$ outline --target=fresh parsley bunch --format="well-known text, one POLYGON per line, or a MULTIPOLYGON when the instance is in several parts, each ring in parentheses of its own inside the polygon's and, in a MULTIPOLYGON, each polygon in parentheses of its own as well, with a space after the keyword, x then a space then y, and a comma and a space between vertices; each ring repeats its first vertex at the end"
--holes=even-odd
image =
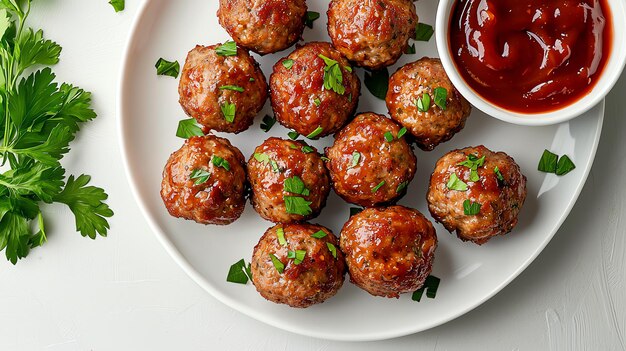
POLYGON ((82 235, 95 239, 97 234, 106 236, 109 225, 106 219, 114 214, 103 201, 109 197, 102 189, 87 185, 91 178, 86 175, 65 177, 65 172, 59 161, 70 149, 69 144, 73 139, 81 124, 95 118, 96 114, 91 108, 91 94, 69 84, 54 83, 55 75, 49 67, 37 70, 32 68, 52 65, 58 63, 61 48, 57 43, 44 39, 42 31, 24 27, 30 11, 31 0, 0 0, 0 153, 1 169, 5 172, 0 174, 0 251, 4 249, 8 260, 14 264, 29 253, 30 249, 40 246, 46 241, 46 233, 40 203, 62 203, 67 205, 75 216, 77 229, 82 235))

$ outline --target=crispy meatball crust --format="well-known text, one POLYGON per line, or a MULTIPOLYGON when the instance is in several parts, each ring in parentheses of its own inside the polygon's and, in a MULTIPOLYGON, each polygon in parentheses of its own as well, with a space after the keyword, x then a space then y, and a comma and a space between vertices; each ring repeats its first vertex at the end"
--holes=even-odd
POLYGON ((287 140, 272 137, 256 148, 248 163, 249 170, 248 176, 252 189, 251 203, 262 218, 277 223, 287 223, 307 220, 318 216, 321 210, 325 205, 330 189, 330 179, 323 160, 314 148, 310 147, 313 151, 309 152, 308 147, 304 142, 287 140), (307 215, 295 213, 288 213, 285 198, 290 196, 301 197, 310 203, 311 212, 307 215), (285 190, 285 180, 296 176, 301 179, 309 193, 308 195, 291 193, 285 190))
POLYGON ((421 287, 431 272, 434 254, 437 244, 437 237, 433 225, 419 211, 401 206, 393 206, 385 208, 369 208, 351 217, 341 230, 340 245, 345 255, 351 281, 374 296, 393 297, 399 298, 399 294, 415 291, 421 287))
POLYGON ((237 48, 237 56, 221 56, 216 53, 217 44, 212 46, 198 46, 189 52, 181 74, 179 85, 179 101, 185 112, 207 128, 217 131, 238 133, 244 131, 252 124, 255 117, 263 107, 268 96, 268 88, 265 77, 258 64, 245 49, 237 48), (227 121, 221 107, 227 103, 235 105, 235 116, 233 122, 227 121), (243 92, 220 88, 226 86, 237 86, 243 88, 243 92))
POLYGON ((442 223, 449 232, 456 232, 459 238, 464 241, 471 241, 480 245, 485 243, 494 236, 507 234, 514 228, 518 221, 518 216, 527 195, 526 178, 521 172, 520 168, 511 157, 502 152, 494 153, 482 145, 453 151, 445 155, 438 161, 431 177, 427 199, 430 212, 437 222, 442 223), (468 167, 458 164, 468 159, 469 154, 479 158, 485 156, 484 165, 476 170, 480 179, 475 182, 470 180, 471 171, 468 167), (460 179, 467 184, 468 191, 451 190, 446 186, 453 172, 460 179), (466 215, 463 204, 465 200, 479 203, 481 207, 478 215, 466 215), (499 179, 494 167, 497 167, 502 176, 502 180, 499 179))
POLYGON ((319 137, 329 135, 342 128, 355 111, 360 93, 360 82, 355 72, 345 69, 351 65, 345 58, 328 43, 320 42, 312 42, 298 48, 287 57, 282 59, 274 65, 273 72, 270 78, 271 101, 273 110, 279 123, 305 136, 315 131, 319 127, 323 128, 319 137), (344 93, 340 94, 332 90, 324 88, 324 79, 326 62, 318 55, 322 55, 338 62, 342 73, 344 93), (293 60, 292 68, 287 68, 284 63, 293 60))
POLYGON ((268 300, 277 303, 286 304, 292 307, 304 308, 322 302, 335 295, 343 284, 346 269, 344 256, 339 249, 338 240, 330 230, 319 225, 305 224, 279 224, 266 231, 254 249, 251 263, 252 281, 259 293, 268 300), (303 261, 297 264, 295 259, 288 258, 288 251, 306 250, 303 261), (270 253, 284 264, 284 271, 280 274, 272 261, 270 253), (284 246, 280 244, 277 233, 282 229, 286 242, 284 246), (311 236, 320 230, 327 234, 324 238, 315 238, 311 236), (329 247, 335 247, 336 257, 334 257, 329 247))
POLYGON ((439 144, 449 140, 458 132, 464 128, 465 122, 471 111, 471 105, 461 95, 451 83, 439 59, 429 58, 423 58, 415 62, 405 65, 390 77, 388 92, 386 96, 386 103, 390 114, 392 118, 407 128, 415 138, 417 145, 425 151, 431 151, 439 144), (434 90, 439 87, 445 88, 447 92, 446 106, 445 110, 435 104, 435 97, 434 90), (416 102, 424 94, 429 94, 431 101, 430 108, 425 112, 419 112, 416 102))
POLYGON ((337 134, 333 146, 326 150, 326 155, 330 160, 327 164, 331 177, 333 187, 336 193, 348 202, 368 207, 394 202, 406 193, 406 187, 413 178, 416 171, 416 158, 411 147, 404 138, 396 138, 401 128, 393 121, 381 115, 373 113, 364 113, 359 115, 342 130, 337 134), (384 135, 389 131, 394 141, 388 142, 384 135))
POLYGON ((301 38, 304 28, 304 23, 307 6, 305 0, 219 0, 220 6, 217 13, 220 24, 239 45, 260 54, 267 54, 283 50, 291 46, 301 38))
POLYGON ((352 0, 332 0, 327 13, 328 17, 328 32, 334 47, 355 64, 375 70, 394 64, 408 47, 409 39, 414 36, 418 19, 414 3, 407 0, 380 0, 374 1, 352 0))
POLYGON ((245 195, 247 185, 245 167, 245 159, 241 152, 226 139, 210 135, 189 138, 182 147, 171 155, 163 171, 163 179, 161 185, 161 197, 169 213, 173 216, 195 221, 199 223, 224 225, 229 224, 238 219, 244 210, 246 200, 245 195), (201 180, 191 178, 191 174, 196 170, 204 170, 210 174, 206 182, 195 184, 201 180), (214 165, 213 157, 220 157, 228 162, 228 169, 214 165))

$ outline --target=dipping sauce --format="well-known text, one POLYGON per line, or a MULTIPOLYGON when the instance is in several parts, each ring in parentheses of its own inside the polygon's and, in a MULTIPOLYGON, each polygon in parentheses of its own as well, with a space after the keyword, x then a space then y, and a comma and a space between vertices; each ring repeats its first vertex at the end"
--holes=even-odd
POLYGON ((460 73, 471 88, 488 101, 508 110, 524 113, 538 113, 552 111, 573 103, 588 93, 596 83, 609 57, 612 32, 610 10, 605 0, 459 0, 454 6, 450 24, 450 46, 455 63, 460 73))

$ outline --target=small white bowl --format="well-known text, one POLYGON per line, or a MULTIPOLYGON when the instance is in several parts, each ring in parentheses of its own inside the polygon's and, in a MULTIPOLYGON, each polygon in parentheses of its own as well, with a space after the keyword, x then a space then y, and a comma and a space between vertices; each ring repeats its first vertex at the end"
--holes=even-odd
POLYGON ((584 113, 600 102, 608 93, 620 77, 626 63, 626 11, 626 2, 622 0, 606 0, 611 12, 613 31, 610 56, 599 78, 590 92, 580 99, 559 109, 543 113, 532 113, 526 114, 507 110, 488 101, 470 87, 459 73, 450 49, 449 30, 453 5, 457 0, 440 0, 437 11, 436 26, 436 38, 439 55, 445 70, 452 82, 461 94, 474 106, 488 115, 513 124, 533 126, 540 126, 556 124, 572 119, 584 113))

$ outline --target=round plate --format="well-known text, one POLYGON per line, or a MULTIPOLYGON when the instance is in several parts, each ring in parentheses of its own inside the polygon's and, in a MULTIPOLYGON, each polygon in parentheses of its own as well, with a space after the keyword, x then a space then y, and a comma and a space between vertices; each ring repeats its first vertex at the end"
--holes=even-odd
MULTIPOLYGON (((428 214, 425 198, 429 176, 437 159, 452 149, 481 144, 493 150, 504 151, 516 159, 528 179, 528 196, 517 227, 509 235, 497 238, 482 246, 462 242, 438 224, 436 228, 440 242, 436 254, 433 275, 442 279, 436 299, 423 298, 421 302, 412 302, 410 294, 394 299, 372 297, 347 281, 337 295, 324 303, 305 309, 295 309, 265 301, 250 283, 246 286, 226 282, 226 275, 231 264, 243 258, 249 261, 255 244, 271 223, 261 219, 249 205, 240 219, 230 226, 206 226, 170 217, 163 205, 159 194, 162 170, 170 154, 182 145, 183 141, 175 136, 178 120, 187 118, 178 104, 177 79, 156 75, 154 64, 160 57, 184 63, 187 52, 197 44, 208 45, 229 40, 228 36, 218 23, 216 15, 218 2, 202 0, 151 0, 145 2, 135 22, 124 59, 119 92, 119 122, 121 146, 128 177, 136 199, 151 227, 172 257, 201 286, 222 302, 252 317, 282 329, 310 336, 341 340, 377 340, 415 333, 444 323, 473 309, 502 289, 531 263, 554 235, 574 204, 590 170, 600 136, 604 107, 603 103, 571 122, 549 127, 525 127, 504 123, 474 110, 465 129, 449 142, 428 153, 417 150, 418 170, 406 196, 399 202, 428 214), (544 149, 570 156, 578 167, 564 178, 537 172, 537 163, 544 149)), ((287 130, 277 123, 268 134, 259 129, 261 117, 272 112, 268 102, 252 127, 239 135, 223 134, 247 156, 269 136, 286 136, 287 130)), ((349 216, 349 206, 331 193, 326 209, 313 222, 325 225, 337 234, 349 216)), ((327 0, 308 0, 309 10, 323 14, 304 34, 305 41, 327 40, 326 19, 327 0)), ((404 55, 398 64, 389 68, 392 73, 401 65, 426 56, 437 56, 434 38, 429 42, 416 42, 417 55, 404 55)), ((384 102, 372 96, 363 85, 358 111, 387 112, 384 102)), ((416 2, 421 22, 434 24, 436 2, 416 2)), ((257 58, 268 78, 273 64, 293 49, 257 58)), ((319 149, 332 144, 332 137, 311 143, 319 149)), ((357 70, 363 82, 363 70, 357 70)))

